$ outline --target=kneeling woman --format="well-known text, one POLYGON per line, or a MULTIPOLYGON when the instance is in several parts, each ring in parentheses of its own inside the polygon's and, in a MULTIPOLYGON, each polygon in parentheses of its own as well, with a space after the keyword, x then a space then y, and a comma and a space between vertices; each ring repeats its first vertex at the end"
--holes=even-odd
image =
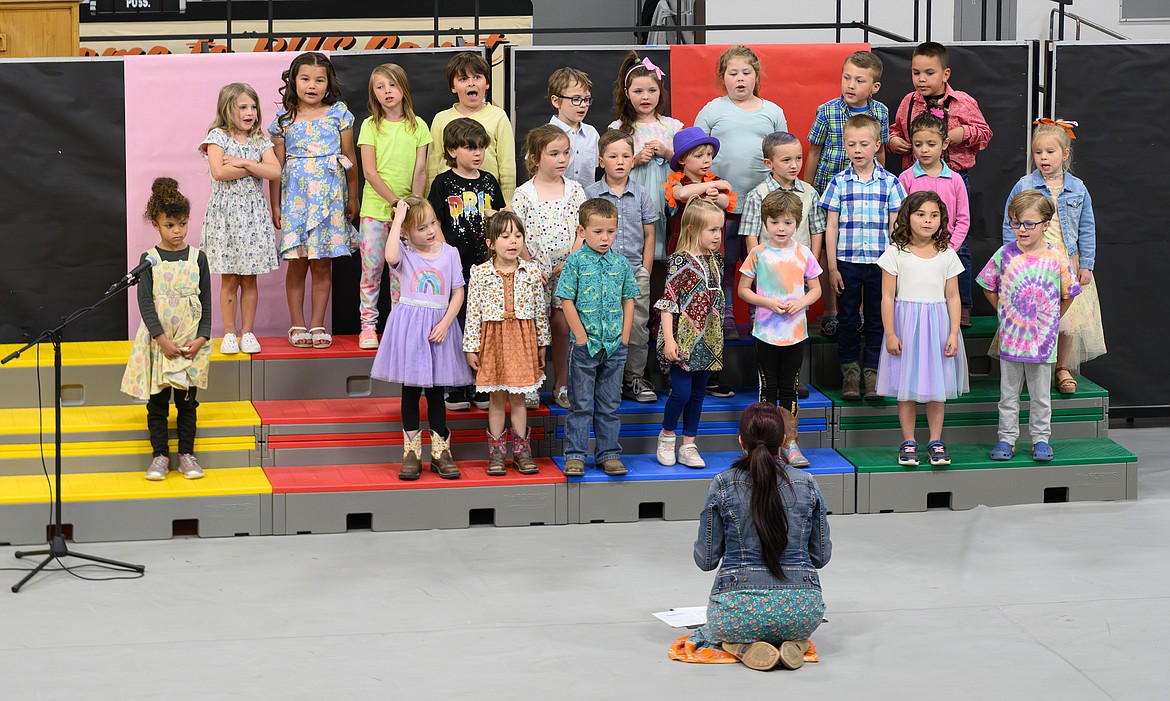
POLYGON ((694 550, 695 563, 706 572, 719 567, 707 607, 707 623, 673 649, 671 657, 688 661, 720 661, 719 647, 754 669, 768 670, 779 664, 792 670, 802 665, 809 646, 808 638, 820 623, 825 608, 817 569, 824 567, 832 556, 825 501, 813 477, 804 471, 790 467, 777 458, 788 431, 795 433, 795 420, 773 404, 757 403, 744 410, 739 425, 739 437, 746 454, 713 479, 702 514, 694 550))

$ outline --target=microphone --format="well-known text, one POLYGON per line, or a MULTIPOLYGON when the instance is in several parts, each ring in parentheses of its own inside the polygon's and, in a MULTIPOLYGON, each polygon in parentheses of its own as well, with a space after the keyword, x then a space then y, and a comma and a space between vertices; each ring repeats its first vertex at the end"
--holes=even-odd
POLYGON ((161 259, 155 250, 151 250, 147 255, 145 259, 124 276, 123 282, 129 282, 138 278, 142 273, 160 263, 161 259))

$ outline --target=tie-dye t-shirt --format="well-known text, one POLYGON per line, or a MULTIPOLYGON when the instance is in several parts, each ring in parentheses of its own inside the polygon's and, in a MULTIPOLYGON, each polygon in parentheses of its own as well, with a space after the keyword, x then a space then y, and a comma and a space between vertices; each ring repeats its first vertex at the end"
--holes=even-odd
POLYGON ((1010 361, 1034 363, 1054 363, 1056 359, 1061 300, 1074 297, 1082 291, 1072 273, 1068 258, 1048 243, 1035 253, 1030 254, 1022 252, 1015 241, 1000 248, 980 273, 977 280, 981 286, 999 294, 1000 357, 1010 361))
MULTIPOLYGON (((776 248, 768 242, 752 248, 740 270, 743 275, 756 281, 755 290, 758 295, 771 299, 786 301, 798 299, 807 293, 805 281, 821 274, 822 270, 812 252, 807 246, 797 243, 785 249, 776 248)), ((756 307, 753 336, 768 344, 780 346, 794 345, 808 338, 806 315, 804 309, 794 314, 780 314, 764 307, 756 307)))
POLYGON ((390 276, 400 285, 400 299, 419 306, 441 309, 445 310, 448 306, 452 289, 466 286, 458 251, 449 244, 444 244, 437 258, 426 258, 408 246, 404 244, 401 250, 401 257, 397 266, 388 266, 390 276))

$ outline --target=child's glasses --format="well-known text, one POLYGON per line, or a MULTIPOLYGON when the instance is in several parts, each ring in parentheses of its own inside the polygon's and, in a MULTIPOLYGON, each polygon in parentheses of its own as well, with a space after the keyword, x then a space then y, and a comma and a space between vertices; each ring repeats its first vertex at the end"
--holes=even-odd
POLYGON ((1031 231, 1041 224, 1046 223, 1051 220, 1045 220, 1036 222, 1013 220, 1008 220, 1008 226, 1012 229, 1021 229, 1025 231, 1031 231))
POLYGON ((567 100, 574 106, 588 106, 592 104, 593 100, 591 97, 581 96, 573 96, 557 95, 557 97, 567 100))

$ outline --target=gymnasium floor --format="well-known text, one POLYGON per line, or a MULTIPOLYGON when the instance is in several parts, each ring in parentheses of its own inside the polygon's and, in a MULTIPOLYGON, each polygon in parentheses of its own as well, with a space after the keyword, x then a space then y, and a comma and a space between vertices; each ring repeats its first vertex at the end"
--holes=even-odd
MULTIPOLYGON (((650 616, 654 610, 703 604, 712 579, 690 560, 696 522, 655 522, 511 528, 478 527, 467 530, 85 544, 78 551, 147 565, 145 579, 86 583, 61 572, 39 575, 17 596, 6 591, 22 575, 0 570, 0 700, 413 699, 666 699, 816 697, 827 699, 1166 699, 1165 661, 1170 650, 1170 428, 1114 428, 1110 436, 1142 457, 1137 503, 1078 503, 903 514, 831 516, 834 558, 822 575, 830 620, 814 635, 822 661, 797 671, 753 672, 739 665, 686 665, 668 660, 665 650, 678 632, 650 616)), ((21 567, 9 548, 0 548, 0 567, 21 567)))

